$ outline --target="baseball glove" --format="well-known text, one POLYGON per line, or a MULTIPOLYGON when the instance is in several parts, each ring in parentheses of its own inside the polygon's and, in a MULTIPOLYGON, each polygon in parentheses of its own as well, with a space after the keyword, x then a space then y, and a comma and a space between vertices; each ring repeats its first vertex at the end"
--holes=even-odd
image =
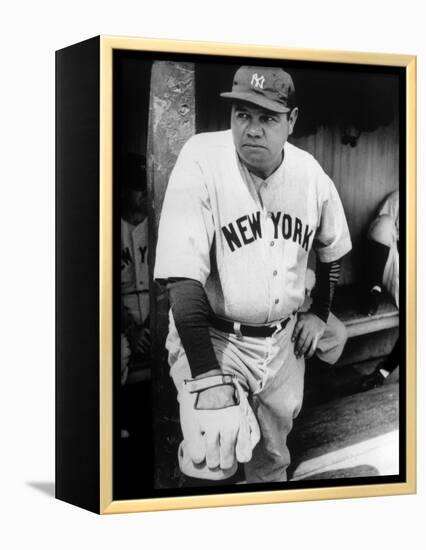
POLYGON ((245 393, 234 375, 218 374, 203 378, 185 381, 179 392, 180 416, 183 439, 179 447, 178 456, 180 469, 187 476, 204 479, 217 480, 230 478, 236 471, 238 462, 244 463, 249 461, 252 456, 252 451, 260 438, 260 432, 256 418, 249 404, 245 393), (212 392, 213 388, 227 388, 227 394, 231 397, 224 403, 219 400, 218 407, 204 408, 203 392, 208 391, 212 392))

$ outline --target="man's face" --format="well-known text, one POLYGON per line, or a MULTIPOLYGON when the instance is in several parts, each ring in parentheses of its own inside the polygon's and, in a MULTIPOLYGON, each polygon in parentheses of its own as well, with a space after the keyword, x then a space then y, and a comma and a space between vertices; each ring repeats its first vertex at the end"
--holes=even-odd
POLYGON ((294 108, 290 113, 280 114, 246 102, 235 102, 232 107, 231 120, 231 126, 235 147, 241 159, 253 173, 264 178, 268 177, 281 163, 283 146, 292 132, 297 118, 298 109, 294 108))
POLYGON ((147 199, 146 192, 139 190, 131 190, 129 194, 129 205, 130 209, 134 212, 139 212, 142 214, 146 215, 147 205, 147 199))
POLYGON ((123 218, 132 223, 140 223, 147 215, 148 202, 146 190, 136 189, 127 189, 122 191, 121 200, 122 210, 121 214, 123 218))

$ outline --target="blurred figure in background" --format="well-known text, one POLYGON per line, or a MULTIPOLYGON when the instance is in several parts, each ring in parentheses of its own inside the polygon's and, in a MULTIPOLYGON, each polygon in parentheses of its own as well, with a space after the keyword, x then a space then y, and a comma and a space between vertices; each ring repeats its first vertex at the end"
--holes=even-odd
MULTIPOLYGON (((149 378, 149 364, 151 357, 151 337, 149 329, 149 285, 148 250, 147 188, 145 158, 141 155, 131 153, 124 157, 120 181, 121 227, 121 287, 122 309, 121 315, 122 333, 126 340, 130 349, 129 366, 129 378, 135 377, 139 380, 149 378)), ((122 346, 122 354, 126 354, 126 346, 122 346)))
MULTIPOLYGON (((364 314, 374 315, 383 299, 383 290, 387 291, 393 298, 395 305, 399 308, 399 191, 395 191, 388 195, 379 209, 378 216, 374 219, 369 228, 366 245, 366 268, 367 281, 363 304, 364 314)), ((379 363, 373 372, 363 377, 360 382, 360 389, 364 391, 382 385, 388 376, 395 370, 399 363, 400 345, 399 337, 393 349, 385 360, 379 363)))

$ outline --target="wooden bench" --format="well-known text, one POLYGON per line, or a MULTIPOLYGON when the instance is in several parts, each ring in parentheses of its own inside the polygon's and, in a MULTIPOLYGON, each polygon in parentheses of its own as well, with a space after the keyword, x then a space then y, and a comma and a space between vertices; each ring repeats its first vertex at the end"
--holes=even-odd
POLYGON ((348 334, 348 338, 351 338, 397 327, 399 326, 399 311, 384 292, 383 301, 374 315, 370 316, 360 313, 359 308, 359 304, 360 298, 355 286, 346 286, 338 287, 333 305, 333 313, 345 324, 348 334))
POLYGON ((340 367, 352 365, 359 367, 363 370, 371 370, 368 364, 375 365, 382 358, 389 354, 393 347, 398 336, 399 318, 399 312, 389 296, 384 293, 383 300, 375 314, 371 316, 365 315, 359 311, 360 296, 355 286, 338 287, 333 305, 333 312, 346 326, 348 338, 344 351, 336 366, 340 367))

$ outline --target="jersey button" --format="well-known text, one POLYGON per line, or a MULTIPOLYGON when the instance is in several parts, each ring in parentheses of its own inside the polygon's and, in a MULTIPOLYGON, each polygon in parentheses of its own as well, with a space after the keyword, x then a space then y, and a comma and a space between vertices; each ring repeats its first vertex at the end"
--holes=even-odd
POLYGON ((271 241, 270 244, 271 247, 273 247, 275 243, 274 241, 271 241))
POLYGON ((279 303, 279 299, 277 299, 279 298, 275 299, 275 304, 278 304, 279 303))
POLYGON ((276 270, 273 271, 273 276, 276 276, 278 273, 278 271, 276 270))

